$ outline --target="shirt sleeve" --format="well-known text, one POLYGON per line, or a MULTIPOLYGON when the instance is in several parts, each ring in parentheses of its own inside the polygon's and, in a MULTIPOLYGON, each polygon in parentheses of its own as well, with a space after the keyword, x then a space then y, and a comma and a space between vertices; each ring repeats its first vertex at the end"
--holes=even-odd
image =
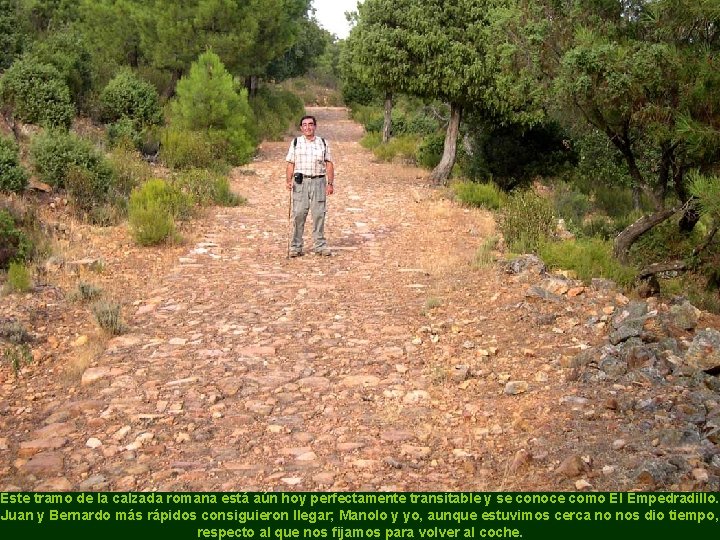
POLYGON ((329 143, 326 140, 325 145, 326 143, 325 154, 325 161, 328 162, 334 162, 331 152, 331 148, 329 143))
POLYGON ((286 162, 293 163, 295 163, 295 148, 292 142, 291 141, 289 148, 286 158, 286 162))

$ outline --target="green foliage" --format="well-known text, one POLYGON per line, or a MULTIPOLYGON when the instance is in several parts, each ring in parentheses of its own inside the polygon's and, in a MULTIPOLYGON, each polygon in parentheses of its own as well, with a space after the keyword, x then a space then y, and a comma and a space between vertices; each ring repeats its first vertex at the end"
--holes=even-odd
POLYGON ((690 193, 698 199, 699 205, 702 213, 720 223, 720 177, 716 176, 702 175, 695 171, 690 176, 690 193))
POLYGON ((83 110, 87 96, 92 87, 93 80, 91 55, 85 40, 78 31, 67 28, 60 31, 49 33, 45 39, 35 41, 30 49, 23 58, 24 61, 31 60, 41 64, 51 65, 56 69, 68 88, 75 107, 79 110, 83 110))
POLYGON ((115 192, 124 197, 129 196, 133 189, 139 186, 147 180, 153 175, 152 167, 145 161, 140 156, 131 146, 125 145, 119 145, 110 152, 107 157, 110 166, 113 171, 115 180, 113 188, 115 192))
POLYGON ((32 284, 31 273, 28 267, 22 262, 10 262, 7 273, 7 285, 10 291, 22 293, 30 291, 32 288, 32 284))
MULTIPOLYGON (((113 172, 109 164, 103 159, 91 168, 85 166, 71 165, 66 169, 64 183, 71 205, 78 214, 90 218, 94 223, 104 224, 108 221, 104 218, 99 220, 94 219, 92 215, 96 208, 103 207, 108 202, 111 188, 114 182, 113 172)), ((98 217, 104 216, 105 212, 101 212, 98 217)))
POLYGON ((121 309, 118 303, 107 301, 97 301, 92 307, 92 312, 99 327, 111 335, 120 335, 126 331, 126 327, 122 319, 121 309))
POLYGON ((102 289, 92 284, 84 282, 79 282, 76 290, 73 297, 80 301, 85 302, 98 299, 102 294, 102 289))
POLYGON ((392 138, 386 143, 381 143, 373 149, 375 156, 382 161, 392 161, 395 157, 414 164, 419 142, 418 136, 414 135, 404 135, 392 138))
POLYGON ((216 161, 216 156, 209 138, 205 132, 184 130, 168 127, 161 132, 161 159, 166 166, 174 169, 207 168, 213 167, 216 161))
POLYGON ((237 206, 247 203, 245 199, 231 191, 229 182, 227 176, 204 169, 191 169, 177 174, 173 180, 173 184, 189 195, 194 202, 202 206, 214 205, 225 206, 237 206))
POLYGON ((553 193, 553 202, 555 214, 566 222, 571 229, 576 230, 582 225, 585 217, 593 207, 590 198, 585 194, 575 189, 571 184, 561 183, 554 186, 553 193))
POLYGON ((136 130, 140 131, 144 126, 159 124, 164 120, 158 94, 154 87, 141 79, 130 70, 124 69, 119 73, 105 86, 100 95, 100 101, 102 108, 102 119, 107 122, 115 122, 125 119, 131 120, 136 130))
POLYGON ((42 181, 56 187, 65 188, 69 170, 73 167, 88 171, 90 184, 98 195, 107 193, 112 183, 112 172, 105 158, 90 142, 71 133, 55 130, 49 130, 41 133, 32 139, 30 150, 31 160, 36 171, 42 181))
POLYGON ((497 248, 498 238, 495 236, 490 236, 484 240, 476 252, 471 265, 475 268, 484 268, 491 265, 496 260, 492 252, 497 248))
POLYGON ((473 207, 480 207, 492 210, 499 209, 502 205, 505 195, 494 183, 479 183, 468 181, 460 181, 451 185, 456 197, 464 204, 473 207))
POLYGON ((7 210, 0 208, 0 269, 5 269, 13 262, 17 262, 26 260, 31 256, 33 249, 33 244, 23 230, 19 228, 13 215, 7 210))
POLYGON ((256 140, 281 140, 287 132, 290 125, 304 113, 304 107, 301 99, 294 94, 277 86, 263 86, 250 102, 256 122, 252 129, 256 140))
POLYGON ((628 286, 633 282, 636 276, 636 272, 633 268, 622 265, 612 257, 612 246, 610 242, 597 239, 578 239, 569 241, 555 242, 544 242, 540 244, 539 255, 549 268, 569 270, 575 273, 578 278, 588 283, 594 277, 610 279, 623 286, 628 286))
POLYGON ((70 125, 75 112, 67 85, 58 71, 53 66, 41 63, 31 58, 21 58, 16 60, 0 79, 0 101, 3 111, 22 121, 48 127, 61 127, 67 129, 70 125))
POLYGON ((0 191, 13 192, 21 192, 26 187, 28 180, 28 173, 20 163, 18 145, 10 139, 0 136, 0 191))
POLYGON ((21 0, 0 0, 0 72, 6 70, 21 53, 27 39, 27 34, 26 21, 21 8, 21 0))
POLYGON ((32 341, 32 337, 20 322, 12 320, 0 320, 0 338, 5 340, 13 344, 18 345, 31 342, 32 341))
POLYGON ((427 169, 431 169, 437 166, 442 158, 444 147, 445 137, 445 133, 433 133, 433 134, 425 136, 418 147, 416 158, 418 165, 427 169))
POLYGON ((31 348, 25 343, 17 345, 12 345, 4 349, 3 354, 4 360, 11 365, 16 377, 18 376, 23 365, 31 364, 33 358, 31 348))
POLYGON ((155 245, 175 237, 175 219, 189 218, 192 208, 192 199, 178 188, 161 179, 151 179, 131 194, 129 204, 129 222, 132 234, 137 243, 141 245, 155 245))
POLYGON ((373 150, 382 144, 382 137, 380 133, 376 132, 369 132, 362 137, 360 141, 360 145, 367 149, 373 150))
POLYGON ((499 227, 510 250, 515 253, 522 253, 537 252, 541 243, 550 238, 554 230, 554 220, 551 203, 528 189, 511 193, 501 210, 499 227))
POLYGON ((177 97, 171 104, 172 117, 171 124, 176 129, 205 133, 212 145, 215 156, 233 165, 246 164, 254 152, 254 145, 250 131, 253 118, 252 110, 249 106, 245 89, 235 90, 232 77, 227 71, 216 54, 206 51, 192 65, 188 76, 181 79, 177 86, 177 97))

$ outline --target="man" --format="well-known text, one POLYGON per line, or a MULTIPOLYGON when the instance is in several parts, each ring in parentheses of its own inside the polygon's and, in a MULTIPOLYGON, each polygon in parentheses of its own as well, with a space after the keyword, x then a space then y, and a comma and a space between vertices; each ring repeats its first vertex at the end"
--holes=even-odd
POLYGON ((306 219, 309 211, 313 221, 313 252, 318 255, 327 256, 332 255, 324 235, 324 226, 326 211, 326 196, 334 193, 334 168, 329 146, 324 139, 315 135, 316 121, 315 116, 305 115, 300 122, 302 136, 294 139, 291 143, 286 159, 286 188, 292 191, 293 213, 293 232, 289 253, 289 257, 297 257, 303 254, 303 234, 306 219))

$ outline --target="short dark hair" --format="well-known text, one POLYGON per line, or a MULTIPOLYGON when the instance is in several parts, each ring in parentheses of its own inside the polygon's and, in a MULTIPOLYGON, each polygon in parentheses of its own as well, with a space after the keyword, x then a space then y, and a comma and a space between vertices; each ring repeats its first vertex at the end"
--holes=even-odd
POLYGON ((311 115, 306 115, 302 117, 300 121, 300 125, 302 125, 303 121, 304 121, 308 119, 312 119, 313 123, 317 126, 317 122, 315 117, 311 115))

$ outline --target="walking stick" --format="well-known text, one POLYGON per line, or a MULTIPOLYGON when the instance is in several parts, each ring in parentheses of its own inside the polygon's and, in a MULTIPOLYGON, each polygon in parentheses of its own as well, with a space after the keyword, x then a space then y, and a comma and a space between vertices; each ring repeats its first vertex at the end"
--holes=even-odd
POLYGON ((290 255, 292 232, 292 198, 293 200, 292 193, 292 189, 289 190, 288 216, 288 232, 287 249, 286 258, 290 259, 290 255))

